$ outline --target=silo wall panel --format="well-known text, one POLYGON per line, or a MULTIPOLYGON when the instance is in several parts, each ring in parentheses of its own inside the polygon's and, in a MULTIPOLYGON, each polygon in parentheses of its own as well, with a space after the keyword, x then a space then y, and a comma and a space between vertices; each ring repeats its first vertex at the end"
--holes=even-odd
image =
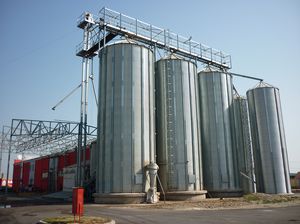
POLYGON ((154 94, 154 88, 153 69, 154 63, 152 51, 145 47, 136 44, 122 43, 118 43, 103 48, 100 53, 99 105, 98 116, 98 136, 99 146, 97 146, 99 163, 97 171, 96 186, 98 193, 137 193, 144 192, 145 176, 145 167, 150 161, 154 161, 154 103, 154 99, 150 99, 154 94))
POLYGON ((249 104, 250 118, 251 126, 253 134, 253 144, 254 152, 255 170, 257 181, 257 188, 258 192, 271 193, 291 193, 289 178, 289 170, 286 149, 286 145, 282 117, 279 95, 279 89, 272 87, 258 87, 247 92, 247 96, 249 104))
POLYGON ((157 161, 160 168, 159 173, 164 190, 168 192, 185 191, 198 191, 202 190, 202 179, 201 148, 199 124, 200 120, 198 108, 198 95, 196 71, 196 64, 182 59, 170 59, 162 59, 156 62, 156 89, 157 141, 157 161))
POLYGON ((253 164, 253 159, 252 155, 253 155, 251 143, 251 136, 249 118, 248 106, 247 99, 243 97, 236 96, 233 103, 234 107, 234 119, 236 139, 236 150, 238 171, 240 176, 240 185, 242 188, 244 193, 250 193, 254 192, 254 187, 253 164), (243 176, 247 174, 247 177, 243 176))
POLYGON ((221 72, 215 71, 204 71, 199 73, 199 87, 200 97, 201 119, 202 150, 204 183, 205 189, 211 192, 231 192, 234 194, 240 192, 239 179, 237 168, 235 141, 234 116, 233 105, 233 93, 232 80, 231 76, 221 72))

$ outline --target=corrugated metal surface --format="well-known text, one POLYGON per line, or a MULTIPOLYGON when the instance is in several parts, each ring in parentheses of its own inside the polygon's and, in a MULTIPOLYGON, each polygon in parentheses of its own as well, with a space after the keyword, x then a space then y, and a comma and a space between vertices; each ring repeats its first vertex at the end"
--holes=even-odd
POLYGON ((63 188, 63 170, 65 162, 65 158, 64 155, 59 155, 58 157, 57 174, 57 188, 56 186, 57 191, 61 191, 63 188))
POLYGON ((237 159, 234 153, 236 151, 235 146, 234 120, 233 105, 233 94, 232 79, 230 75, 215 71, 204 71, 199 73, 200 98, 201 118, 201 125, 202 147, 204 183, 205 189, 212 192, 239 191, 240 189, 238 177, 239 177, 237 166, 237 159))
POLYGON ((92 142, 90 148, 91 149, 90 156, 90 174, 92 178, 96 178, 96 171, 98 168, 98 163, 96 144, 97 144, 96 141, 94 142, 92 142))
POLYGON ((38 191, 42 190, 41 189, 42 177, 42 160, 40 159, 36 159, 35 163, 35 167, 34 184, 34 189, 38 191))
POLYGON ((47 192, 48 191, 49 183, 49 164, 50 158, 46 157, 41 159, 42 161, 42 178, 41 189, 43 192, 47 192))
POLYGON ((256 177, 257 183, 257 191, 267 193, 291 193, 291 188, 289 178, 289 169, 286 144, 282 115, 279 91, 277 88, 268 86, 262 83, 256 88, 252 89, 247 92, 247 97, 249 105, 249 111, 252 135, 256 177))
POLYGON ((160 60, 156 63, 156 110, 157 150, 157 162, 159 166, 159 174, 165 191, 197 191, 202 190, 202 169, 201 158, 200 125, 199 102, 197 78, 197 69, 195 63, 180 59, 169 58, 160 60))
POLYGON ((31 191, 34 184, 34 180, 35 164, 35 159, 31 159, 33 160, 30 160, 30 166, 29 181, 29 190, 31 191))
POLYGON ((68 151, 67 153, 66 151, 65 158, 65 166, 70 166, 76 164, 76 151, 68 151))
POLYGON ((28 188, 29 183, 30 167, 30 163, 29 161, 25 161, 23 162, 22 177, 22 186, 23 190, 29 189, 28 188))
POLYGON ((90 147, 91 146, 87 146, 86 150, 85 151, 85 156, 87 163, 90 159, 90 154, 91 156, 90 147))
POLYGON ((16 162, 14 162, 13 169, 13 191, 15 192, 19 192, 20 188, 21 176, 22 170, 21 165, 22 167, 22 162, 18 161, 16 162))
POLYGON ((57 177, 58 171, 57 173, 58 163, 58 158, 60 158, 56 155, 50 157, 49 161, 49 165, 48 182, 48 191, 51 192, 56 192, 57 190, 57 177))
POLYGON ((253 166, 251 138, 249 118, 247 98, 236 95, 235 94, 233 103, 234 107, 234 119, 236 139, 236 146, 237 152, 236 152, 238 164, 238 169, 240 177, 240 184, 245 194, 246 193, 250 193, 254 192, 254 187, 253 166))
POLYGON ((135 44, 123 43, 119 43, 108 46, 101 50, 99 54, 100 60, 99 97, 98 124, 98 137, 99 143, 97 146, 99 165, 97 172, 97 177, 96 192, 101 193, 137 193, 144 192, 144 168, 151 160, 154 161, 155 136, 154 99, 154 57, 152 51, 146 47, 135 44))
POLYGON ((35 166, 35 167, 34 186, 36 190, 43 192, 46 192, 48 189, 48 184, 49 166, 49 158, 47 157, 41 157, 43 158, 36 159, 35 166))

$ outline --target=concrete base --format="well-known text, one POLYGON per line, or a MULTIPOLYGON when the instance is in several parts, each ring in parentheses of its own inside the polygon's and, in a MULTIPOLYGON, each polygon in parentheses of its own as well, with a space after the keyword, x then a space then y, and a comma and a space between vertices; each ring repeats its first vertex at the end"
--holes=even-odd
POLYGON ((241 197, 243 195, 243 191, 241 190, 218 190, 212 191, 208 190, 208 197, 215 198, 224 198, 237 197, 241 197))
MULTIPOLYGON (((170 192, 166 192, 166 196, 165 194, 166 200, 175 201, 196 201, 201 200, 206 198, 206 193, 208 192, 204 190, 202 191, 182 191, 170 192)), ((161 192, 160 200, 164 200, 163 195, 161 192)))
POLYGON ((100 204, 137 204, 146 202, 146 193, 104 193, 106 194, 100 193, 95 193, 93 194, 94 198, 94 202, 100 204))

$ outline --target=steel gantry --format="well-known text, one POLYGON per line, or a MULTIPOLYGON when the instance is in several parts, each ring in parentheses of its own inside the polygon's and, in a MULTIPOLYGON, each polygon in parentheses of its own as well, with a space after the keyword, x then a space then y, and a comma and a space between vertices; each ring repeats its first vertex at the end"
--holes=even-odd
POLYGON ((77 26, 82 29, 84 29, 84 35, 88 40, 84 39, 76 48, 76 55, 85 58, 90 58, 96 56, 101 48, 107 43, 118 36, 125 37, 132 39, 150 46, 154 46, 172 53, 213 66, 220 69, 231 69, 231 56, 226 54, 223 52, 212 48, 197 42, 193 41, 191 37, 187 38, 171 32, 167 29, 163 29, 149 24, 110 9, 103 7, 97 16, 87 13, 82 14, 78 20, 77 26))

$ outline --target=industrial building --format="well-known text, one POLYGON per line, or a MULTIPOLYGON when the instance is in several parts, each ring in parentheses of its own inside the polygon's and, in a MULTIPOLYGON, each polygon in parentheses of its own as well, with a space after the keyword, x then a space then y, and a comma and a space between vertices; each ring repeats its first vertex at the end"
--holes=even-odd
MULTIPOLYGON (((63 153, 59 153, 27 160, 15 160, 13 166, 13 192, 38 192, 47 193, 56 192, 60 191, 71 192, 73 187, 75 187, 76 159, 76 152, 73 148, 73 150, 67 151, 63 153)), ((86 155, 87 165, 88 169, 90 166, 90 146, 85 151, 86 155)))
POLYGON ((254 192, 260 192, 274 194, 291 193, 287 152, 279 94, 279 89, 265 83, 259 78, 230 73, 231 56, 179 35, 103 7, 97 17, 85 12, 76 25, 84 32, 83 42, 78 46, 76 55, 82 57, 82 101, 81 116, 78 128, 78 147, 73 146, 61 152, 25 161, 15 161, 13 173, 13 191, 36 191, 45 192, 68 191, 75 186, 83 186, 93 193, 95 203, 125 203, 156 202, 159 197, 169 200, 198 200, 207 197, 232 197, 254 192), (88 82, 92 65, 92 58, 99 56, 99 82, 97 138, 92 142, 87 141, 87 135, 92 134, 87 127, 86 111, 88 82), (236 90, 232 78, 235 76, 260 80, 259 84, 247 92, 247 98, 240 95, 236 90))

